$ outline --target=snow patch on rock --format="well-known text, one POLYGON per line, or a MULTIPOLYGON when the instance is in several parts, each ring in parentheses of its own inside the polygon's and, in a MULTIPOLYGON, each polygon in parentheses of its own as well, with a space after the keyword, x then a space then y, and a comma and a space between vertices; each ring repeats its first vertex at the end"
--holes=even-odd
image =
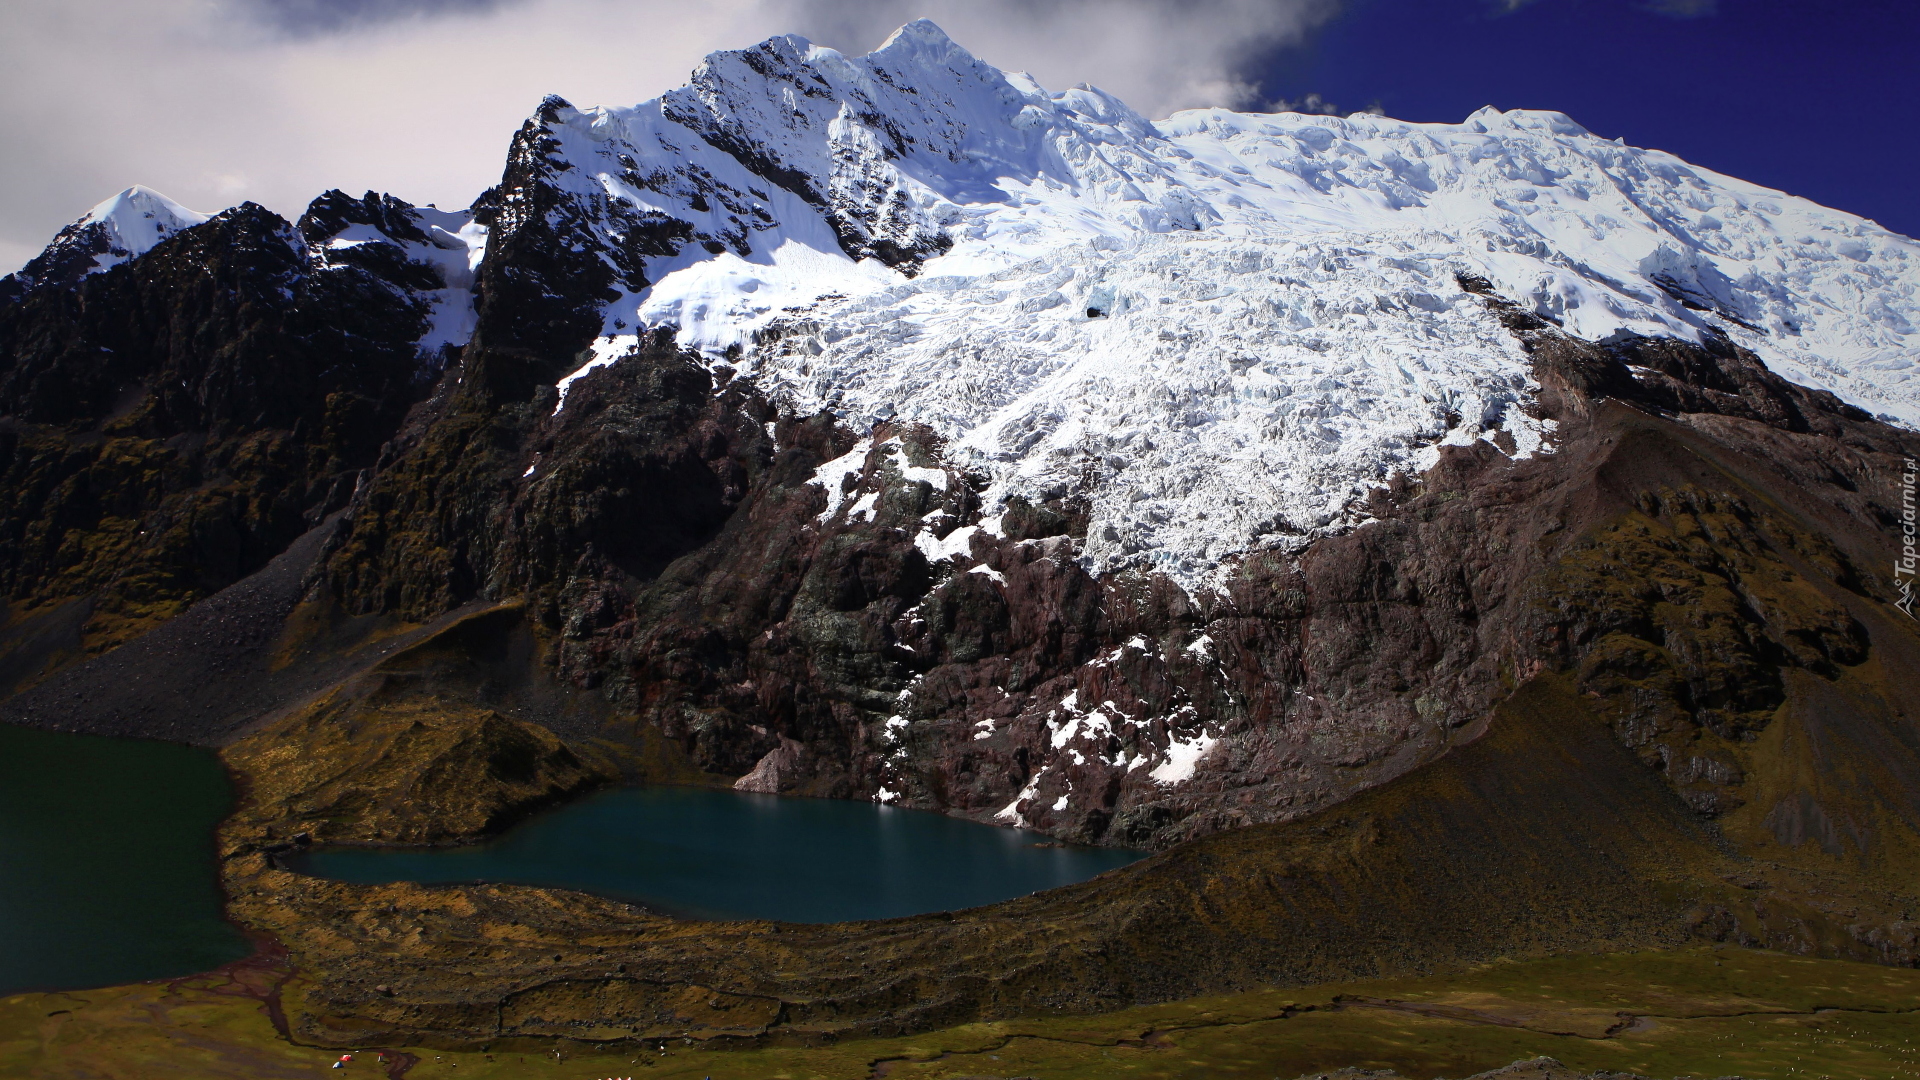
POLYGON ((945 562, 957 557, 971 558, 972 542, 975 536, 984 534, 984 530, 977 526, 966 526, 955 529, 942 538, 931 532, 923 532, 915 537, 915 545, 932 565, 945 562))
POLYGON ((865 470, 866 462, 873 445, 871 438, 861 439, 848 453, 818 466, 809 483, 821 486, 827 494, 828 505, 815 519, 824 524, 836 515, 847 498, 846 483, 848 479, 860 476, 865 470))
POLYGON ((1020 828, 1028 827, 1028 823, 1024 814, 1020 809, 1023 804, 1031 800, 1036 792, 1045 770, 1035 771, 1016 797, 994 815, 994 821, 1020 828))
POLYGON ((1165 761, 1151 770, 1148 775, 1162 786, 1176 786, 1190 781, 1196 773, 1200 763, 1218 743, 1217 739, 1202 732, 1188 739, 1172 738, 1167 749, 1165 761))
POLYGON ((1004 589, 1007 585, 1007 579, 1003 573, 984 564, 980 564, 971 568, 967 573, 983 575, 1004 589))

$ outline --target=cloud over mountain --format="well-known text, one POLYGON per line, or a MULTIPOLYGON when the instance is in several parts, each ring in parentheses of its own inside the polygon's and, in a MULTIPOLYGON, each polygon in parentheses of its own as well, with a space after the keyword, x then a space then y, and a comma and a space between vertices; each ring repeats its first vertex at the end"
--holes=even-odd
POLYGON ((137 181, 209 211, 249 198, 289 214, 324 187, 382 188, 423 203, 462 204, 497 179, 500 150, 531 105, 549 92, 585 103, 632 104, 680 83, 704 54, 788 30, 858 53, 913 16, 931 15, 972 48, 1059 87, 1087 81, 1107 87, 1147 112, 1255 100, 1243 68, 1262 49, 1286 43, 1335 13, 1339 0, 1064 0, 907 3, 903 0, 724 0, 692 5, 650 0, 275 0, 75 0, 57 5, 10 5, 0 12, 0 89, 15 106, 0 121, 0 139, 33 150, 0 160, 0 271, 16 268, 86 206, 137 181))

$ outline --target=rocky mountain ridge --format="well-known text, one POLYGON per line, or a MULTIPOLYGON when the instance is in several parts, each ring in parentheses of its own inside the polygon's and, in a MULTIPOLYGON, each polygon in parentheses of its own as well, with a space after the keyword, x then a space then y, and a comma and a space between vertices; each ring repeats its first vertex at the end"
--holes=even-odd
POLYGON ((84 277, 141 256, 175 233, 206 221, 209 216, 187 209, 151 189, 136 185, 94 207, 88 214, 62 230, 43 252, 20 270, 0 280, 0 300, 13 301, 38 288, 76 285, 84 277))
MULTIPOLYGON (((752 381, 779 406, 800 414, 830 410, 860 431, 881 420, 926 424, 947 440, 954 464, 990 477, 989 505, 1074 491, 1088 500, 1093 527, 1079 551, 1093 569, 1155 569, 1191 586, 1237 552, 1298 545, 1365 520, 1368 493, 1392 475, 1431 467, 1438 446, 1509 437, 1527 453, 1552 442, 1537 420, 1528 360, 1457 280, 1467 274, 1579 338, 1668 337, 1700 344, 1724 336, 1800 384, 1834 391, 1875 413, 1914 420, 1910 371, 1920 248, 1869 223, 1591 134, 1559 113, 1482 111, 1459 125, 1200 110, 1152 123, 1091 87, 1052 93, 968 55, 930 23, 913 23, 863 58, 786 37, 707 59, 686 88, 631 108, 578 109, 550 100, 536 119, 545 170, 525 197, 561 207, 568 245, 647 284, 621 289, 575 323, 591 359, 568 379, 637 348, 650 328, 673 327, 676 343, 752 381), (899 233, 890 243, 926 253, 908 261, 863 258, 846 222, 873 220, 899 233)), ((579 297, 610 286, 592 278, 550 290, 579 297)))
MULTIPOLYGON (((194 602, 255 572, 323 518, 344 507, 407 409, 440 375, 450 346, 465 343, 460 311, 468 307, 464 241, 430 241, 431 218, 466 221, 371 194, 360 200, 329 191, 295 224, 250 203, 147 240, 143 251, 66 279, 14 275, 19 294, 0 307, 0 404, 6 452, 0 573, 6 582, 12 632, 26 647, 7 665, 12 686, 51 662, 92 654, 133 637, 194 602), (422 249, 443 256, 438 263, 419 260, 422 249)), ((53 266, 120 218, 97 210, 57 239, 45 259, 53 266)), ((102 206, 126 208, 128 195, 102 206)))

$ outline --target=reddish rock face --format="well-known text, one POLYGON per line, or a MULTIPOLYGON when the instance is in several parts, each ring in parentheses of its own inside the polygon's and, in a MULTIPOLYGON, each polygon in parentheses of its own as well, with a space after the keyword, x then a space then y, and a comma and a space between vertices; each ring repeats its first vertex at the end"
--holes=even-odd
POLYGON ((761 398, 658 346, 576 381, 565 404, 493 411, 485 449, 473 451, 480 422, 451 400, 371 487, 327 566, 336 596, 355 611, 429 615, 476 598, 528 597, 556 679, 605 702, 603 736, 661 732, 702 768, 758 790, 881 800, 1036 828, 1079 841, 1156 847, 1238 825, 1295 818, 1410 770, 1481 732, 1494 704, 1539 670, 1569 671, 1611 710, 1620 736, 1709 816, 1739 804, 1742 777, 1727 748, 1765 725, 1790 669, 1829 679, 1867 657, 1871 637, 1848 605, 1884 601, 1887 585, 1865 568, 1884 509, 1867 485, 1913 448, 1914 437, 1777 378, 1732 346, 1631 340, 1598 347, 1567 337, 1492 299, 1532 350, 1562 440, 1556 453, 1515 462, 1491 442, 1447 450, 1436 468, 1376 492, 1373 523, 1290 554, 1241 556, 1219 588, 1191 593, 1158 575, 1089 576, 1075 556, 1085 514, 1069 499, 1015 507, 982 529, 979 481, 945 464, 932 432, 884 423, 860 440, 829 417, 781 417, 761 398))

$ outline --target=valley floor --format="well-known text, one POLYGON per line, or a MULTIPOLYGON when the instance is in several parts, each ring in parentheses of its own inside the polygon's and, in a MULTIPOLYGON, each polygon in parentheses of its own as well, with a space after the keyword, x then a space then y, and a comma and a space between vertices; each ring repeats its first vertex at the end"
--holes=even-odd
MULTIPOLYGON (((986 1080, 992 1078, 1290 1078, 1346 1068, 1393 1071, 1343 1075, 1414 1080, 1466 1076, 1545 1055, 1565 1065, 1502 1072, 1519 1080, 1567 1080, 1603 1069, 1660 1078, 1736 1076, 1762 1080, 1903 1080, 1920 1075, 1920 971, 1704 945, 1666 952, 1566 956, 1496 963, 1456 975, 1350 983, 1202 998, 1093 1016, 1042 1017, 968 1025, 906 1038, 728 1049, 695 1041, 659 1050, 540 1040, 498 1043, 479 1053, 414 1048, 380 1065, 377 1048, 362 1048, 338 1075, 404 1076, 409 1080, 519 1078, 710 1077, 714 1080, 986 1080)), ((21 1078, 164 1078, 276 1080, 320 1075, 342 1051, 294 1045, 276 1031, 278 988, 299 976, 265 955, 202 977, 81 992, 22 995, 0 1000, 0 1075, 21 1078)))

